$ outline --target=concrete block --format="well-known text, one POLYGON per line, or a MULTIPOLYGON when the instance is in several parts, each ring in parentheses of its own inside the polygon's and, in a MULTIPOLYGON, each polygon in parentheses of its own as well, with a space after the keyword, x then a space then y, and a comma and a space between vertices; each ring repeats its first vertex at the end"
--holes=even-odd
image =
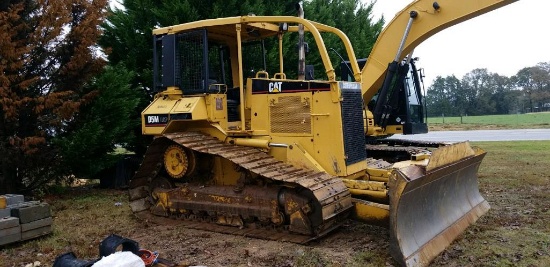
POLYGON ((49 226, 46 226, 38 228, 23 232, 21 232, 21 240, 26 240, 49 234, 50 233, 52 232, 52 228, 51 225, 47 225, 49 226))
POLYGON ((19 241, 21 240, 21 229, 19 225, 16 225, 18 226, 2 229, 0 229, 0 246, 3 245, 19 241))
POLYGON ((0 230, 0 239, 1 239, 5 236, 14 235, 12 234, 20 233, 21 231, 21 229, 19 225, 14 227, 3 229, 0 230))
POLYGON ((8 205, 7 208, 16 208, 27 207, 40 204, 40 201, 25 201, 27 202, 22 202, 14 204, 8 205))
POLYGON ((0 230, 14 227, 19 226, 19 218, 13 217, 7 217, 5 218, 0 218, 0 230))
POLYGON ((145 198, 140 199, 136 200, 130 202, 130 206, 133 212, 137 212, 149 209, 151 205, 145 198))
POLYGON ((34 221, 29 223, 21 224, 21 231, 24 232, 39 228, 52 225, 52 220, 51 216, 46 218, 34 221))
POLYGON ((4 196, 6 200, 6 205, 8 206, 21 203, 24 202, 24 197, 23 195, 13 194, 6 194, 4 196))
POLYGON ((149 193, 148 194, 147 187, 145 186, 142 186, 138 187, 131 189, 128 190, 129 194, 129 200, 132 201, 142 198, 143 198, 147 197, 149 193))
POLYGON ((17 217, 20 219, 20 223, 23 224, 42 219, 49 217, 51 217, 50 206, 46 203, 40 203, 36 205, 20 207, 12 208, 11 213, 11 217, 17 217))
POLYGON ((9 235, 7 235, 0 237, 0 246, 7 244, 8 244, 20 241, 21 239, 21 232, 19 232, 9 235))
POLYGON ((11 208, 3 208, 5 209, 0 209, 0 218, 4 218, 12 216, 11 215, 11 208))

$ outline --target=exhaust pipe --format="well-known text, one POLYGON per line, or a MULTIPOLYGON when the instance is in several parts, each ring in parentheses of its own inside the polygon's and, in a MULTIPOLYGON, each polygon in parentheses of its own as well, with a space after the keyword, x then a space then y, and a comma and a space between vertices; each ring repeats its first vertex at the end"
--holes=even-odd
MULTIPOLYGON (((305 57, 304 36, 304 28, 303 24, 299 24, 298 27, 299 38, 298 43, 298 50, 299 56, 298 54, 299 59, 298 66, 298 80, 305 80, 305 57)), ((295 5, 298 12, 298 17, 304 19, 303 2, 301 1, 295 5)))

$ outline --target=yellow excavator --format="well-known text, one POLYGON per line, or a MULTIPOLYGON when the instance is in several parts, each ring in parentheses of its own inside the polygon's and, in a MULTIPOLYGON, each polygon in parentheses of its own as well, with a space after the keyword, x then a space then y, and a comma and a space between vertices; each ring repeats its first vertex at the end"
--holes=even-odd
POLYGON ((421 42, 445 28, 513 2, 515 0, 442 0, 438 1, 416 0, 399 12, 382 32, 367 60, 357 59, 348 37, 338 29, 305 19, 300 6, 297 16, 244 16, 205 20, 154 29, 154 87, 157 92, 153 102, 142 112, 142 132, 155 137, 130 184, 130 207, 140 217, 162 220, 166 217, 180 219, 187 227, 267 239, 303 243, 326 235, 350 218, 388 227, 390 234, 390 253, 400 264, 408 266, 425 266, 451 243, 467 227, 488 211, 489 205, 478 191, 477 170, 486 152, 465 142, 456 143, 411 141, 385 137, 395 134, 427 133, 426 114, 419 73, 412 52, 421 42), (341 64, 342 73, 338 79, 321 34, 333 34, 341 39, 349 60, 341 64), (298 36, 298 75, 291 79, 285 72, 283 43, 292 33, 298 36), (304 39, 306 35, 313 40, 325 69, 316 78, 312 65, 306 65, 304 39), (267 70, 267 51, 277 51, 277 69, 267 70))

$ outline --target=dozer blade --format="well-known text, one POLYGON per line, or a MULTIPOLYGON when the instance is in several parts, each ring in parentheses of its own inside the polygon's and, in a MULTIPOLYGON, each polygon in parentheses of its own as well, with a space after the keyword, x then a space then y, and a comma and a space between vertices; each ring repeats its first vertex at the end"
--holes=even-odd
POLYGON ((477 171, 486 152, 478 148, 472 149, 469 144, 465 142, 442 147, 434 151, 427 166, 417 166, 413 165, 394 171, 390 178, 390 252, 395 259, 405 266, 426 266, 440 253, 460 234, 470 225, 489 210, 489 205, 479 192, 478 186, 477 171))

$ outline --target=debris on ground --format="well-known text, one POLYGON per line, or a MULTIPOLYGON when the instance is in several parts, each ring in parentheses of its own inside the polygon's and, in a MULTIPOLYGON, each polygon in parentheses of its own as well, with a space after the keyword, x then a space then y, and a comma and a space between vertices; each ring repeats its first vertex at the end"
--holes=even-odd
POLYGON ((54 263, 53 267, 185 267, 191 267, 187 265, 176 264, 166 259, 160 258, 158 252, 140 248, 138 243, 139 242, 113 234, 103 240, 99 246, 99 259, 93 260, 79 260, 73 252, 68 252, 57 257, 54 263))

